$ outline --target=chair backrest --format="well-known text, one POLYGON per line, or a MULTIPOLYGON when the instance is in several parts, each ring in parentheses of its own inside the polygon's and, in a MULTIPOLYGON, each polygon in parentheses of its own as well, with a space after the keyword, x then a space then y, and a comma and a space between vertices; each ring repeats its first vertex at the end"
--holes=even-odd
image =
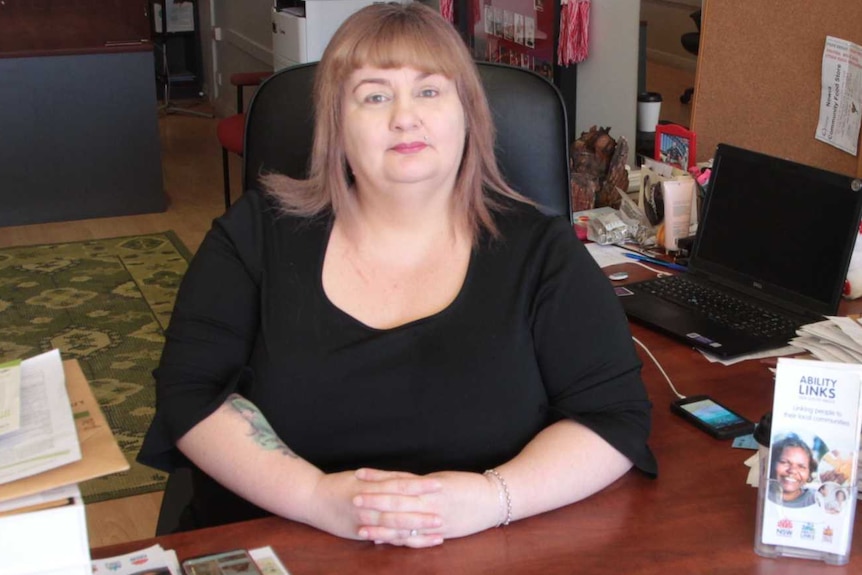
MULTIPOLYGON (((499 166, 512 187, 537 202, 545 213, 571 218, 567 122, 565 105, 557 88, 544 78, 528 70, 505 65, 479 62, 478 67, 488 98, 497 131, 496 154, 499 166)), ((310 63, 283 69, 264 81, 257 90, 248 108, 244 147, 243 180, 245 188, 256 187, 260 173, 271 171, 278 172, 294 178, 303 178, 306 174, 314 128, 312 90, 316 63, 310 63)))
POLYGON ((528 70, 500 64, 478 62, 478 67, 485 89, 497 131, 496 154, 499 167, 512 187, 539 204, 545 213, 564 216, 571 220, 570 172, 566 108, 559 90, 548 80, 528 70))
POLYGON ((285 68, 277 72, 262 82, 255 92, 247 108, 243 163, 243 189, 257 187, 259 176, 265 172, 277 172, 300 180, 306 177, 314 130, 313 105, 312 95, 316 63, 308 63, 285 68))

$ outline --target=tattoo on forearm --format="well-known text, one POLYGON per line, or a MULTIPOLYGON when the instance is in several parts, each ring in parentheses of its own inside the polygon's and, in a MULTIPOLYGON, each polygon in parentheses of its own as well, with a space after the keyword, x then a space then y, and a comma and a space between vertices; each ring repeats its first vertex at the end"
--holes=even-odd
POLYGON ((256 406, 248 400, 236 394, 232 394, 227 399, 226 404, 235 411, 250 424, 250 437, 260 446, 266 450, 277 450, 284 454, 294 458, 299 458, 276 434, 264 416, 256 406))

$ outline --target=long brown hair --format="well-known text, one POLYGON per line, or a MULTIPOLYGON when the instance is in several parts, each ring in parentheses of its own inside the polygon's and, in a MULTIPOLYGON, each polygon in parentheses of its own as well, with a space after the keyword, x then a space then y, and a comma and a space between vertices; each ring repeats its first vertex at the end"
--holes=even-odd
POLYGON ((532 203, 512 189, 504 180, 497 165, 494 153, 495 132, 490 111, 478 71, 463 41, 454 28, 433 10, 417 2, 406 4, 375 4, 361 9, 348 18, 336 32, 328 45, 316 70, 314 93, 315 111, 315 131, 308 180, 295 180, 276 173, 262 176, 264 187, 278 199, 284 212, 304 216, 313 216, 331 209, 336 215, 350 208, 350 177, 342 139, 342 101, 344 84, 355 70, 367 66, 385 69, 410 67, 425 73, 442 74, 455 83, 466 118, 467 139, 454 191, 454 208, 465 218, 474 241, 483 230, 494 236, 499 234, 491 212, 501 207, 494 195, 501 195, 528 203, 532 203))

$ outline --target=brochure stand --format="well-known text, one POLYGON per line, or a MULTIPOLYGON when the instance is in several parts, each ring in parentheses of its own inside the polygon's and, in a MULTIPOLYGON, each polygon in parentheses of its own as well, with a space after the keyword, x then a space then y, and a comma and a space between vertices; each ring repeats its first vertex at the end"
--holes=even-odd
POLYGON ((821 560, 828 564, 843 565, 849 561, 855 513, 858 456, 860 439, 860 391, 862 387, 862 365, 780 358, 777 368, 768 461, 761 461, 762 468, 758 494, 757 524, 755 531, 755 553, 767 557, 791 557, 821 560))

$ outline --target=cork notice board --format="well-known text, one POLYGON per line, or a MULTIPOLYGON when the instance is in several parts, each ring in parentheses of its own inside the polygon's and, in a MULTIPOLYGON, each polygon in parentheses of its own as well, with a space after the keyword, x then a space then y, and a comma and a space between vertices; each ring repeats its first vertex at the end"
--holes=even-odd
POLYGON ((862 45, 862 0, 831 0, 827 2, 813 2, 809 0, 784 0, 780 3, 745 0, 706 0, 703 11, 703 22, 698 59, 692 125, 697 136, 698 162, 710 159, 718 143, 727 143, 851 176, 862 176, 862 153, 855 156, 814 139, 819 115, 822 57, 826 36, 833 36, 862 45))

